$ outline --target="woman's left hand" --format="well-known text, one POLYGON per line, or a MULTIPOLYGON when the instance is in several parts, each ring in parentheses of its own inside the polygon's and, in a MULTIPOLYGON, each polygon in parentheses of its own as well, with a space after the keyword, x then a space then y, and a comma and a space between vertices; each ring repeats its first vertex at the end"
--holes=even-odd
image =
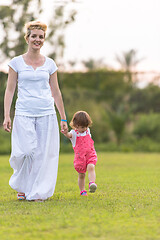
POLYGON ((68 127, 67 122, 65 122, 61 121, 61 131, 64 135, 65 134, 68 132, 68 127))

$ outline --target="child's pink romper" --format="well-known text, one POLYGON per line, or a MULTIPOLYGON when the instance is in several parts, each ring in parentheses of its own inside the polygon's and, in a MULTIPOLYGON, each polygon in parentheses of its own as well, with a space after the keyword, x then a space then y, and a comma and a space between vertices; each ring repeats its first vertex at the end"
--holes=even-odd
POLYGON ((94 146, 94 142, 91 137, 87 130, 85 136, 80 136, 79 132, 76 129, 75 131, 77 135, 76 139, 76 143, 75 147, 73 147, 75 154, 74 162, 74 166, 75 170, 79 173, 85 173, 87 169, 87 165, 89 164, 93 164, 96 165, 97 159, 97 155, 94 146))

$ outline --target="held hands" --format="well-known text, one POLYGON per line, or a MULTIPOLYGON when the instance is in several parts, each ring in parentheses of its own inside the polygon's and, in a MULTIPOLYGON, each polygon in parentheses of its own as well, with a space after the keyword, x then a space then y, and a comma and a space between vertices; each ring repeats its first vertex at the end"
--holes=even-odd
POLYGON ((11 132, 11 121, 10 117, 8 117, 4 119, 3 126, 4 130, 8 132, 11 132))
POLYGON ((69 131, 68 133, 68 128, 67 121, 65 120, 61 120, 61 133, 63 133, 66 137, 70 139, 71 137, 72 139, 72 135, 69 131))
POLYGON ((64 135, 68 133, 68 126, 66 121, 61 121, 61 133, 65 134, 64 135))

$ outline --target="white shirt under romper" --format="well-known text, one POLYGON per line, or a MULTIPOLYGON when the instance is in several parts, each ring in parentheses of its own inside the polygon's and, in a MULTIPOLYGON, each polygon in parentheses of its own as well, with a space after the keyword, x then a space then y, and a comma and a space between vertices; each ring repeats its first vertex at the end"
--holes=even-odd
POLYGON ((50 87, 49 83, 50 75, 54 73, 58 69, 55 63, 51 58, 45 57, 45 62, 42 66, 38 67, 34 70, 32 66, 27 65, 24 60, 22 55, 15 57, 10 61, 8 65, 16 72, 18 73, 18 97, 16 102, 16 106, 15 115, 20 115, 34 117, 44 116, 46 115, 55 114, 54 100, 52 96, 50 87))
POLYGON ((78 132, 78 135, 74 129, 73 129, 69 132, 72 134, 72 138, 70 138, 70 140, 72 144, 73 147, 75 147, 76 143, 77 136, 86 136, 88 133, 90 136, 91 137, 90 129, 88 128, 86 129, 88 130, 82 133, 78 132))

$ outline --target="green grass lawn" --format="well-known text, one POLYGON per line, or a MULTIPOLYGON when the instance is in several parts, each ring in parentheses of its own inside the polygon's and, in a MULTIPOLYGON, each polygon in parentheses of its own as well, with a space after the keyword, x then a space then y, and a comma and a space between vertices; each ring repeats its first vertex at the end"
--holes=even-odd
MULTIPOLYGON (((44 202, 29 202, 25 201, 21 202, 16 200, 16 192, 9 187, 8 182, 12 172, 8 160, 9 156, 0 156, 0 239, 3 240, 21 239, 26 240, 35 239, 33 240, 50 239, 71 239, 127 240, 149 240, 160 239, 160 154, 139 154, 99 153, 97 166, 96 168, 98 189, 96 193, 90 194, 86 197, 79 195, 79 191, 77 183, 77 174, 73 167, 73 154, 60 154, 58 178, 55 192, 52 198, 44 202)), ((86 177, 86 188, 88 191, 88 180, 86 177)))

